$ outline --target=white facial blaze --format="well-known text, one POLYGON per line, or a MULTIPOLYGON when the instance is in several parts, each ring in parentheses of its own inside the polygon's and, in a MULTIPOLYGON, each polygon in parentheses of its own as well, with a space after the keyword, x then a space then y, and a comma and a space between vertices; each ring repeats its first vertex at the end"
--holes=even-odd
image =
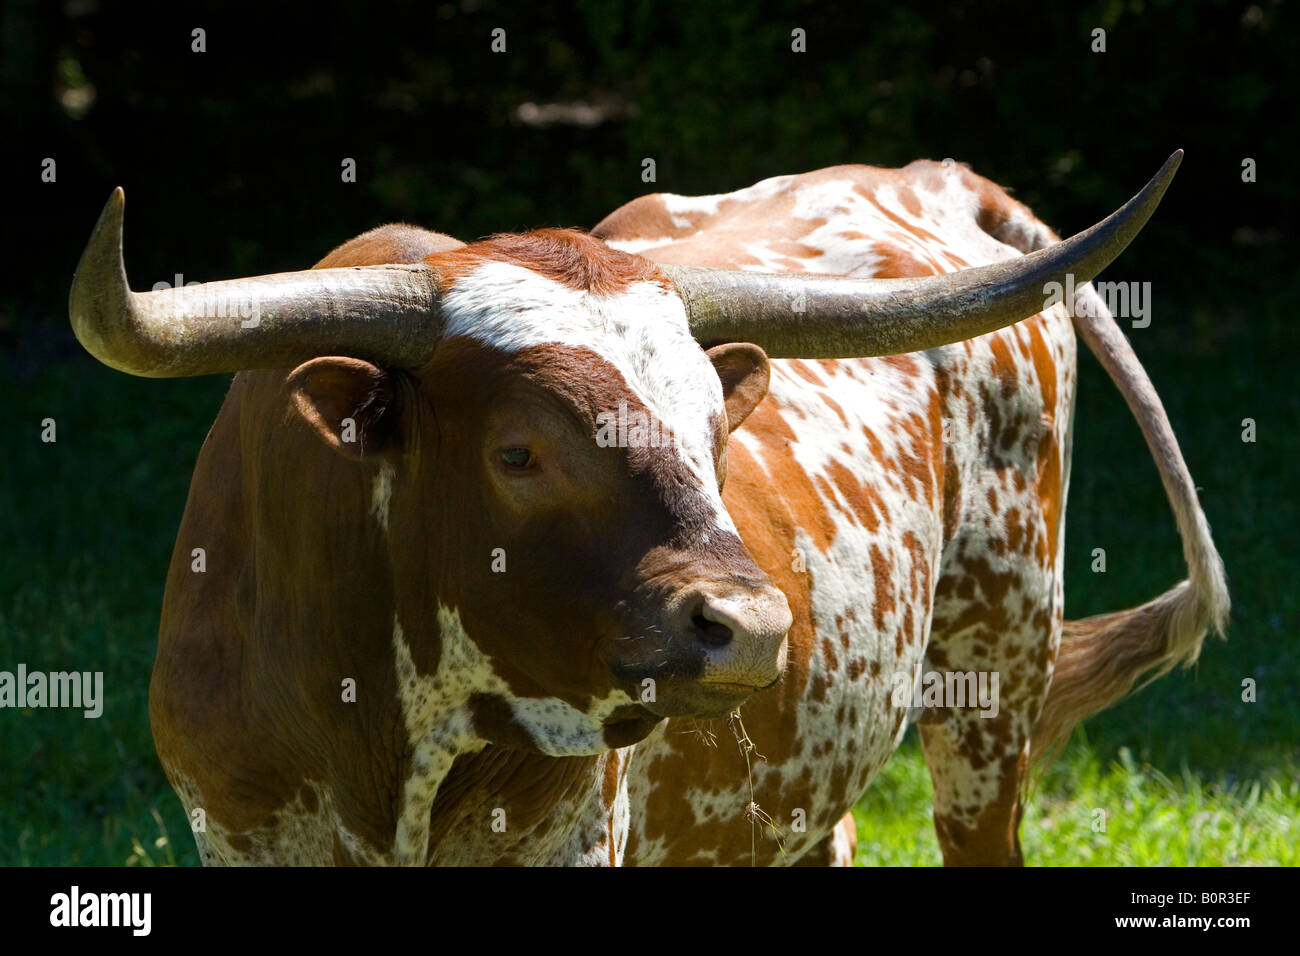
MULTIPOLYGON (((589 349, 620 372, 630 390, 659 420, 676 441, 671 447, 698 481, 701 496, 710 503, 718 530, 737 532, 720 498, 714 473, 711 416, 725 415, 720 382, 709 361, 691 335, 684 308, 678 296, 656 283, 638 282, 618 293, 606 296, 574 290, 522 267, 500 262, 487 262, 456 282, 441 302, 446 322, 444 336, 467 336, 507 352, 549 344, 589 349)), ((616 414, 619 408, 615 399, 608 411, 616 414)))

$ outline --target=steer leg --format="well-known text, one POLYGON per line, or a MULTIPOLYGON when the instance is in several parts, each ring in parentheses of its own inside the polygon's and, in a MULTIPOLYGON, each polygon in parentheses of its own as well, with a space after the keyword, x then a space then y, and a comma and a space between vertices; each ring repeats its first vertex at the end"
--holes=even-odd
MULTIPOLYGON (((991 691, 993 674, 997 679, 996 707, 953 706, 926 708, 918 721, 921 740, 934 788, 934 824, 946 865, 1024 865, 1017 832, 1023 809, 1021 800, 1029 764, 1029 749, 1033 726, 1043 706, 1059 636, 1060 620, 1042 609, 1027 620, 1008 622, 1007 615, 993 615, 972 627, 963 628, 959 636, 940 633, 927 652, 927 674, 973 673, 982 675, 991 691)), ((961 623, 973 620, 968 606, 961 623)))
POLYGON ((1013 731, 1010 719, 997 718, 999 728, 981 726, 964 717, 950 717, 940 724, 921 726, 921 739, 934 786, 934 822, 945 865, 1024 865, 1017 832, 1022 809, 1019 798, 1028 762, 1028 738, 1013 731))
MULTIPOLYGON (((1018 833, 1033 730, 1044 705, 1061 636, 1064 599, 1062 531, 1070 465, 1069 438, 1073 392, 1074 341, 1066 318, 1054 311, 986 339, 988 352, 973 346, 967 351, 988 378, 966 382, 971 394, 951 399, 944 511, 947 532, 935 592, 925 671, 946 678, 973 674, 990 684, 997 677, 996 709, 946 694, 938 706, 928 707, 923 695, 919 732, 934 787, 934 825, 946 865, 1022 865, 1018 833)), ((973 370, 957 365, 958 375, 973 370)))

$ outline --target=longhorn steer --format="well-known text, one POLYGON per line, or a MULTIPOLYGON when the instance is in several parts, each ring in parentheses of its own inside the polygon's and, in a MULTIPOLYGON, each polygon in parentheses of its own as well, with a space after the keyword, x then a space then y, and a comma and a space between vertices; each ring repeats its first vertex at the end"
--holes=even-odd
POLYGON ((1065 244, 995 185, 959 167, 918 162, 898 171, 853 166, 773 179, 723 197, 644 196, 585 234, 553 229, 468 244, 403 225, 379 228, 337 248, 312 271, 131 294, 121 263, 122 192, 111 198, 79 266, 69 306, 78 338, 105 363, 139 375, 238 372, 197 463, 167 583, 150 707, 158 754, 185 807, 206 809, 205 863, 648 863, 847 862, 854 851, 850 807, 902 738, 913 685, 929 672, 993 675, 997 707, 949 700, 921 709, 921 735, 935 785, 935 824, 947 863, 1019 863, 1019 797, 1029 760, 1146 675, 1195 659, 1207 626, 1220 627, 1228 607, 1223 571, 1166 417, 1142 369, 1105 309, 1080 310, 1077 326, 1133 407, 1161 471, 1184 541, 1190 579, 1141 607, 1079 622, 1063 622, 1062 535, 1074 385, 1074 332, 1064 307, 1044 308, 1046 282, 1087 282, 1126 245, 1155 207, 1177 164, 1177 154, 1124 210, 1065 244), (714 749, 692 731, 737 709, 765 761, 748 762, 723 724, 714 749), (755 836, 753 800, 784 827, 783 840, 755 836), (207 571, 191 572, 192 548, 206 548, 207 571), (621 441, 598 440, 616 415, 621 441))

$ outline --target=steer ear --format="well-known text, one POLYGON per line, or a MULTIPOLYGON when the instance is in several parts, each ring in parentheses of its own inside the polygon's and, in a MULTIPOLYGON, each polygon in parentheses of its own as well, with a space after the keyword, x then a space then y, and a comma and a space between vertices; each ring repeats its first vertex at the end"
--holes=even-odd
POLYGON ((294 408, 310 428, 331 448, 348 458, 358 459, 388 451, 398 443, 398 393, 390 373, 370 363, 358 359, 341 357, 322 357, 305 362, 293 371, 287 380, 294 408))
POLYGON ((768 358, 763 350, 756 345, 748 343, 729 343, 711 348, 706 353, 714 366, 722 385, 728 420, 729 431, 735 431, 767 393, 770 373, 768 358))

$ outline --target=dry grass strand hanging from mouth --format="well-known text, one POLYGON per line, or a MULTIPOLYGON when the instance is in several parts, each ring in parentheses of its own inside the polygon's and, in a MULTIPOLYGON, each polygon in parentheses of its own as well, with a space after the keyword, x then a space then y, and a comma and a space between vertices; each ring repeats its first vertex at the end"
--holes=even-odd
POLYGON ((745 762, 750 800, 744 809, 745 818, 751 823, 751 866, 756 866, 757 832, 759 825, 767 826, 771 831, 781 853, 784 857, 785 851, 779 828, 774 819, 759 806, 755 799, 751 754, 766 762, 766 757, 757 750, 744 727, 739 708, 728 715, 728 723, 736 740, 741 754, 745 762))

